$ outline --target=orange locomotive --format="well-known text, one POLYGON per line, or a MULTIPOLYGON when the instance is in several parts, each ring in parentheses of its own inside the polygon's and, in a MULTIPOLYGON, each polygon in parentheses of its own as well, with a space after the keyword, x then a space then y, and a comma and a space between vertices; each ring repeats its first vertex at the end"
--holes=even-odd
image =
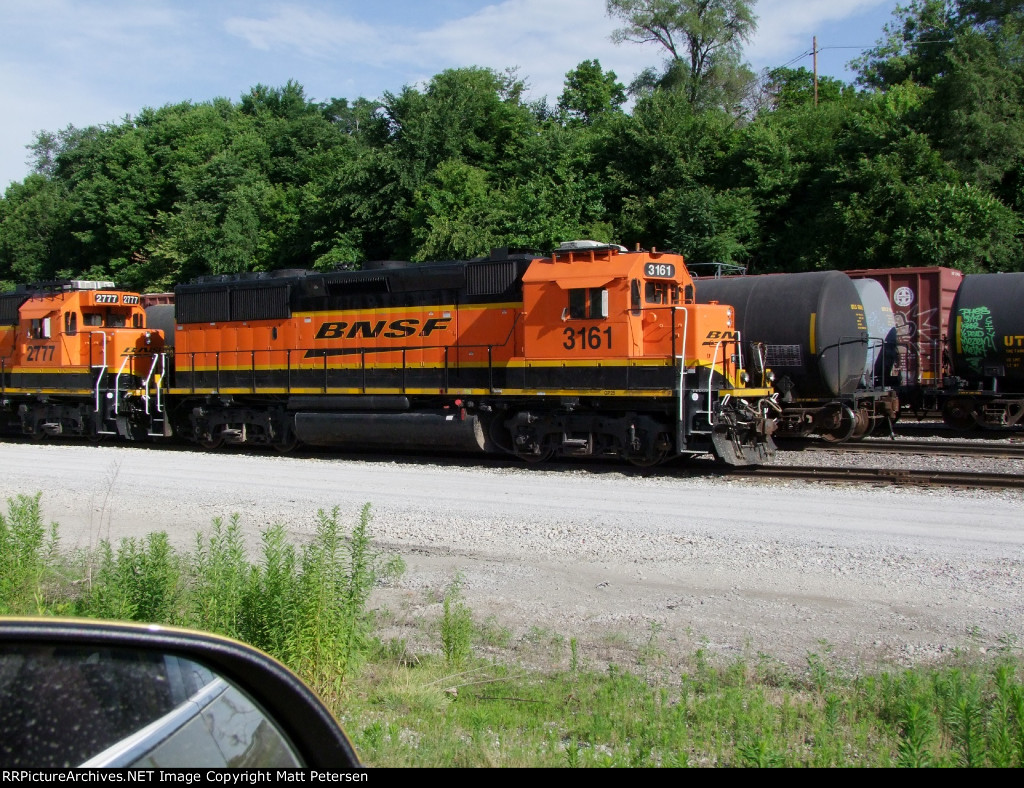
POLYGON ((419 264, 384 261, 357 272, 292 271, 208 278, 176 288, 173 332, 174 380, 169 392, 178 431, 209 447, 225 441, 263 443, 286 449, 298 443, 326 445, 434 446, 508 452, 533 461, 556 455, 616 455, 638 464, 652 464, 672 456, 711 453, 732 464, 764 462, 773 454, 774 402, 769 387, 747 387, 731 306, 695 304, 692 280, 680 255, 624 251, 615 246, 577 242, 564 245, 549 258, 496 254, 481 260, 419 264))
POLYGON ((62 435, 97 437, 110 434, 133 440, 167 433, 168 427, 163 416, 161 377, 164 371, 163 335, 145 328, 146 317, 138 294, 124 292, 110 282, 66 281, 25 287, 0 296, 0 412, 6 416, 6 428, 35 437, 62 435))
POLYGON ((226 443, 264 444, 286 450, 298 444, 390 447, 440 447, 511 453, 531 462, 554 456, 614 456, 645 466, 672 457, 710 453, 731 464, 761 463, 773 456, 776 406, 771 389, 762 381, 752 386, 744 370, 731 306, 695 303, 693 282, 679 254, 628 252, 616 246, 574 241, 546 258, 496 253, 486 259, 418 264, 385 260, 355 272, 287 271, 207 277, 176 288, 173 306, 161 303, 146 310, 152 327, 164 335, 168 374, 137 377, 135 411, 154 414, 148 433, 162 433, 165 407, 172 432, 209 448, 226 443))

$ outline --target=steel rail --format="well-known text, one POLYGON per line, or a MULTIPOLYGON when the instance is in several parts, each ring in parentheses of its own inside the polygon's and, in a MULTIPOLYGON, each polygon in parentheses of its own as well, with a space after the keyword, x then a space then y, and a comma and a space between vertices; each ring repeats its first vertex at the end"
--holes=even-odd
POLYGON ((822 468, 798 466, 758 466, 723 469, 724 475, 754 478, 806 479, 827 482, 866 482, 899 486, 980 488, 987 489, 1024 489, 1024 475, 1018 474, 977 473, 953 471, 865 468, 822 468))
MULTIPOLYGON (((894 442, 888 439, 831 444, 815 442, 806 442, 799 447, 800 451, 847 453, 911 454, 947 456, 967 456, 1024 459, 1024 443, 990 443, 983 441, 902 441, 897 438, 894 442)), ((780 445, 780 451, 786 451, 786 445, 780 445)))

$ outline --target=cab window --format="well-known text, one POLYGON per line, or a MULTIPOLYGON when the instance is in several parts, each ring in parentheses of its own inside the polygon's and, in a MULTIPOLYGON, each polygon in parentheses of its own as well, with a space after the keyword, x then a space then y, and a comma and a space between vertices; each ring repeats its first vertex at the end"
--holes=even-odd
POLYGON ((77 332, 77 312, 65 312, 65 335, 75 335, 77 332))
POLYGON ((50 317, 39 319, 32 319, 30 327, 30 338, 35 339, 47 339, 51 338, 50 317))
POLYGON ((98 313, 83 313, 83 326, 98 327, 103 325, 102 315, 98 313))
POLYGON ((658 304, 662 305, 675 304, 679 304, 680 298, 680 291, 677 283, 662 281, 647 281, 645 284, 645 301, 649 304, 658 304))
POLYGON ((608 293, 604 288, 575 288, 568 291, 569 298, 568 317, 572 319, 590 319, 607 317, 608 311, 608 293))

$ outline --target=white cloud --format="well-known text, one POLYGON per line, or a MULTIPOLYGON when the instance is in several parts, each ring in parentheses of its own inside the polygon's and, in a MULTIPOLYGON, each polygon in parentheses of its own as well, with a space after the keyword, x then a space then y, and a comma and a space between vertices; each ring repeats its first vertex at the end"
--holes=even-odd
POLYGON ((504 0, 463 17, 420 29, 405 27, 396 18, 369 23, 297 6, 279 6, 268 16, 236 16, 226 22, 225 29, 258 49, 285 55, 292 53, 334 63, 337 69, 363 66, 406 75, 403 84, 415 84, 451 67, 482 66, 502 70, 516 66, 536 96, 547 95, 553 100, 561 91, 565 73, 583 60, 596 58, 627 82, 644 67, 660 62, 659 52, 641 47, 616 47, 608 39, 614 25, 604 12, 604 0, 504 0))
MULTIPOLYGON (((501 71, 511 67, 531 86, 530 99, 545 96, 552 104, 562 92, 565 74, 584 60, 596 59, 626 85, 646 67, 662 65, 665 53, 656 45, 612 44, 609 36, 617 24, 605 14, 605 0, 447 0, 436 5, 428 0, 379 0, 369 3, 352 0, 102 0, 0 0, 0 104, 5 110, 0 129, 0 189, 27 173, 25 148, 37 131, 115 122, 146 107, 225 96, 234 99, 256 84, 282 85, 291 78, 301 83, 311 99, 375 97, 426 81, 446 68, 482 66, 501 71)), ((872 44, 882 32, 878 19, 896 6, 892 0, 760 0, 755 7, 760 29, 744 55, 757 68, 780 65, 810 48, 812 35, 819 35, 819 47, 872 44), (868 21, 867 30, 854 36, 854 26, 835 20, 868 21), (853 36, 861 40, 837 40, 836 31, 853 36)), ((834 52, 835 65, 831 74, 843 71, 834 52)), ((846 60, 860 53, 843 51, 846 60)))
POLYGON ((850 45, 859 47, 873 44, 881 34, 881 28, 877 23, 879 9, 883 11, 896 7, 893 0, 760 0, 755 7, 758 17, 758 31, 746 51, 746 58, 752 62, 764 65, 781 65, 780 61, 787 60, 803 49, 811 51, 813 37, 825 29, 834 31, 826 42, 819 35, 818 45, 841 46, 850 45), (867 31, 861 24, 836 28, 835 23, 869 14, 872 20, 867 31), (858 40, 870 36, 870 40, 858 40))
POLYGON ((325 59, 345 56, 349 53, 365 56, 365 63, 379 63, 384 54, 379 52, 382 30, 349 17, 333 15, 323 11, 291 6, 280 6, 269 16, 262 18, 231 16, 224 21, 224 30, 231 35, 238 36, 255 48, 263 51, 292 50, 308 57, 325 59))

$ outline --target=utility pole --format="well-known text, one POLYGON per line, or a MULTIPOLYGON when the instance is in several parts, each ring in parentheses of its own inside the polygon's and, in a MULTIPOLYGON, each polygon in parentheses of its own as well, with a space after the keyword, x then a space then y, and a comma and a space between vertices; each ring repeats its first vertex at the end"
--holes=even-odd
POLYGON ((814 36, 812 40, 813 60, 813 73, 814 95, 814 106, 818 107, 818 80, 817 57, 818 49, 816 36, 814 36))

